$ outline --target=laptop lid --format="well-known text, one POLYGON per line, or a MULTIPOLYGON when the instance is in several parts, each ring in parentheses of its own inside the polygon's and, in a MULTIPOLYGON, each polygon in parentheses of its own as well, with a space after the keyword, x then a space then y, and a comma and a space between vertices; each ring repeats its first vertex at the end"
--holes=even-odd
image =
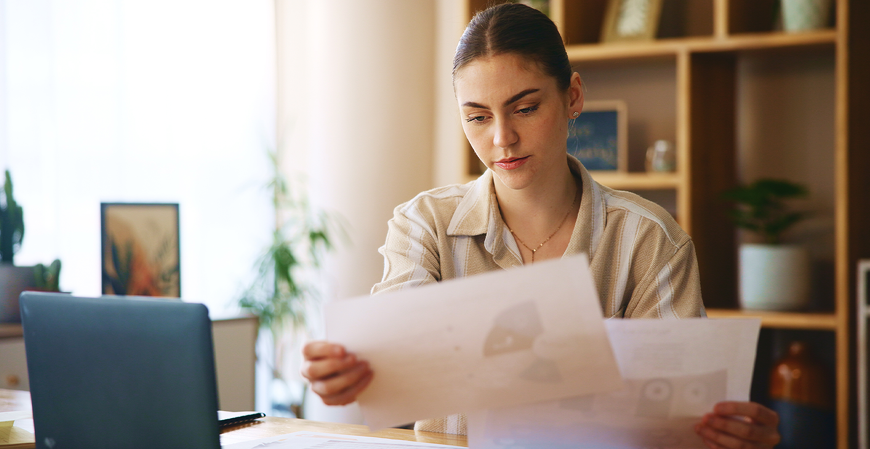
POLYGON ((109 297, 89 298, 52 293, 25 292, 19 297, 31 393, 36 445, 40 449, 85 448, 220 448, 217 414, 217 394, 211 326, 207 308, 201 304, 138 298, 109 297))

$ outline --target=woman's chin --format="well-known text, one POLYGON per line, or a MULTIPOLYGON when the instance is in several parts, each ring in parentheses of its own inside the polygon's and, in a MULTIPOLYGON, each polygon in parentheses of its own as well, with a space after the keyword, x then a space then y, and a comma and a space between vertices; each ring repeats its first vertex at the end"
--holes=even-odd
POLYGON ((531 173, 527 170, 500 170, 496 168, 493 170, 495 178, 504 186, 512 190, 521 190, 529 186, 532 182, 532 178, 531 173))

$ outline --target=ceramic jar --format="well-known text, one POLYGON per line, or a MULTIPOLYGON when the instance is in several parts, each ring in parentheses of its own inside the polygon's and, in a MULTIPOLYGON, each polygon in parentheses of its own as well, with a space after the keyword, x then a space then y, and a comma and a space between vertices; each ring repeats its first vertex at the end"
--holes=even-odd
POLYGON ((806 248, 795 245, 743 244, 740 249, 740 294, 741 306, 746 309, 761 310, 793 311, 804 309, 808 306, 810 295, 810 279, 809 256, 806 248))
POLYGON ((781 0, 783 25, 783 29, 788 32, 796 32, 819 29, 827 26, 831 10, 832 0, 781 0))

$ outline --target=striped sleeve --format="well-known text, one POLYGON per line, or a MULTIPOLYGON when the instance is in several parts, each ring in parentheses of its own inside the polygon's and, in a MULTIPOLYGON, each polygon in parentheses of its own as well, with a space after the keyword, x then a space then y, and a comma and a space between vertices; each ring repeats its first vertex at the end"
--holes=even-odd
POLYGON ((440 257, 435 233, 420 208, 420 202, 413 201, 399 206, 394 211, 394 216, 388 223, 386 242, 378 251, 384 256, 384 272, 382 282, 374 285, 371 294, 392 291, 396 291, 429 283, 440 281, 440 257))
POLYGON ((639 285, 626 308, 624 318, 657 318, 666 319, 683 318, 704 316, 703 304, 701 296, 699 274, 692 240, 687 240, 670 258, 662 260, 651 274, 639 285))

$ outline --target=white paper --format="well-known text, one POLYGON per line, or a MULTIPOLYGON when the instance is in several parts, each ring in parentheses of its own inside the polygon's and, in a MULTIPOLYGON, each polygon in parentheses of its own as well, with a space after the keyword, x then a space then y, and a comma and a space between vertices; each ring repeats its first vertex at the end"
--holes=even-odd
POLYGON ((586 257, 582 255, 559 260, 551 260, 520 268, 488 273, 395 292, 330 303, 325 310, 327 337, 369 362, 374 372, 372 383, 358 398, 366 423, 376 429, 477 410, 619 389, 623 385, 606 335, 599 302, 586 257))
POLYGON ((0 412, 0 427, 11 427, 16 420, 25 419, 31 418, 31 412, 27 411, 10 411, 8 412, 0 412))
POLYGON ((380 448, 395 449, 456 448, 457 446, 423 443, 382 438, 354 436, 316 432, 299 431, 292 433, 225 446, 221 449, 258 449, 262 448, 269 449, 376 449, 380 448))
POLYGON ((699 319, 677 320, 607 320, 606 325, 626 386, 622 391, 477 412, 469 415, 469 443, 471 447, 489 449, 516 447, 529 449, 538 448, 659 448, 676 449, 705 447, 693 428, 702 415, 711 411, 715 403, 725 400, 748 401, 760 323, 757 319, 699 319))

